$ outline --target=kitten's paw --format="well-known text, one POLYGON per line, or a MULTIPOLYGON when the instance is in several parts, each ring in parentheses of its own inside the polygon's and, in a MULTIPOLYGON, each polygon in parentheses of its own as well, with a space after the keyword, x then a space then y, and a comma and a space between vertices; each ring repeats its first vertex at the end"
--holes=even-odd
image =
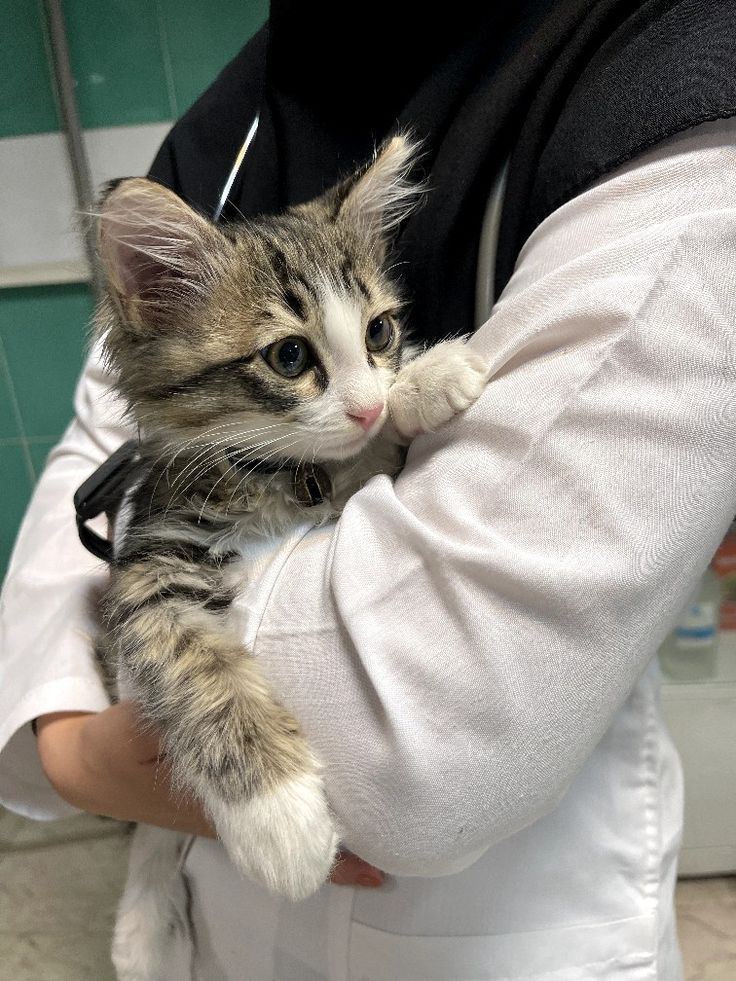
POLYGON ((339 840, 339 834, 328 806, 321 777, 313 772, 286 781, 267 793, 258 794, 246 801, 234 803, 208 802, 208 807, 222 841, 229 855, 241 872, 265 885, 270 891, 294 900, 306 898, 317 890, 326 880, 335 861, 339 840))
POLYGON ((402 438, 410 439, 422 433, 433 431, 477 400, 486 386, 490 373, 489 368, 482 357, 469 348, 464 340, 458 339, 440 343, 429 349, 402 368, 389 392, 389 411, 394 427, 402 438))

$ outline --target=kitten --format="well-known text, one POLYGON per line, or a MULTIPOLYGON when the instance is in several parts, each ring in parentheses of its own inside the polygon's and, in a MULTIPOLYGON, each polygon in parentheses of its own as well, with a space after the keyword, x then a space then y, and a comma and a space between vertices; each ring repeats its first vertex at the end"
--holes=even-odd
MULTIPOLYGON (((419 192, 408 180, 414 148, 404 137, 390 139, 370 165, 315 200, 274 217, 217 227, 165 189, 145 179, 124 179, 109 190, 99 213, 99 250, 109 289, 96 321, 110 368, 142 436, 138 481, 126 504, 126 526, 116 545, 98 650, 149 721, 157 726, 177 783, 200 798, 236 868, 293 900, 311 894, 327 879, 340 836, 326 799, 319 765, 294 718, 274 696, 229 623, 228 610, 238 587, 238 556, 243 542, 257 535, 279 535, 305 520, 321 523, 337 515, 351 494, 376 473, 397 474, 403 460, 403 446, 415 435, 435 428, 477 399, 488 378, 487 366, 459 340, 446 341, 420 354, 402 330, 402 299, 387 267, 392 233, 415 203, 419 192)), ((153 980, 163 941, 160 919, 176 866, 178 836, 148 828, 134 855, 115 940, 116 964, 124 981, 153 980)))

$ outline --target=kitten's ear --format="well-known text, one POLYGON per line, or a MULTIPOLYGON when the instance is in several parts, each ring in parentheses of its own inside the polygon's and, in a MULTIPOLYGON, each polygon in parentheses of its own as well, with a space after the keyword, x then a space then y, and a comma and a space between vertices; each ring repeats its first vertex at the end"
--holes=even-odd
POLYGON ((145 178, 130 178, 110 184, 97 213, 99 253, 110 290, 128 326, 143 328, 157 328, 181 321, 183 313, 206 294, 213 277, 213 263, 224 238, 214 226, 169 190, 145 178))
POLYGON ((401 134, 386 141, 377 151, 373 161, 365 168, 339 186, 336 192, 338 196, 337 209, 339 218, 345 219, 362 228, 372 237, 383 239, 389 237, 416 206, 423 192, 422 186, 408 178, 417 157, 419 143, 401 134))

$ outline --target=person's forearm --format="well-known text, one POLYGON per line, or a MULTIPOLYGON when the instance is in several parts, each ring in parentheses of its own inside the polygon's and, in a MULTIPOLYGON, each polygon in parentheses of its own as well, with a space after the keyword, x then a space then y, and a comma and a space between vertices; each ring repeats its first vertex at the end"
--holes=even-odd
POLYGON ((129 703, 121 703, 101 713, 53 713, 37 719, 38 750, 45 773, 60 796, 76 808, 121 820, 141 822, 182 832, 214 837, 213 829, 197 801, 172 787, 171 774, 165 760, 159 758, 158 738, 149 733, 129 703))
MULTIPOLYGON (((123 702, 100 713, 62 712, 41 715, 36 721, 38 750, 45 773, 59 795, 73 806, 85 811, 127 821, 139 822, 186 834, 215 838, 214 829, 197 800, 173 786, 170 769, 165 760, 160 758, 158 737, 140 718, 131 703, 123 702)), ((383 875, 379 870, 349 852, 341 852, 329 878, 333 884, 373 887, 382 885, 383 875)))

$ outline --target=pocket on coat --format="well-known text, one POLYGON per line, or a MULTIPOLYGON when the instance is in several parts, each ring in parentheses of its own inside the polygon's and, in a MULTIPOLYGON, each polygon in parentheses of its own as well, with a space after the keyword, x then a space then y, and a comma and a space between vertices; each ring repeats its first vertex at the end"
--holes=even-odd
POLYGON ((656 969, 651 940, 656 927, 653 916, 642 916, 607 923, 572 926, 559 929, 491 936, 443 937, 403 936, 366 926, 355 921, 351 924, 349 950, 349 981, 656 981, 656 969))

